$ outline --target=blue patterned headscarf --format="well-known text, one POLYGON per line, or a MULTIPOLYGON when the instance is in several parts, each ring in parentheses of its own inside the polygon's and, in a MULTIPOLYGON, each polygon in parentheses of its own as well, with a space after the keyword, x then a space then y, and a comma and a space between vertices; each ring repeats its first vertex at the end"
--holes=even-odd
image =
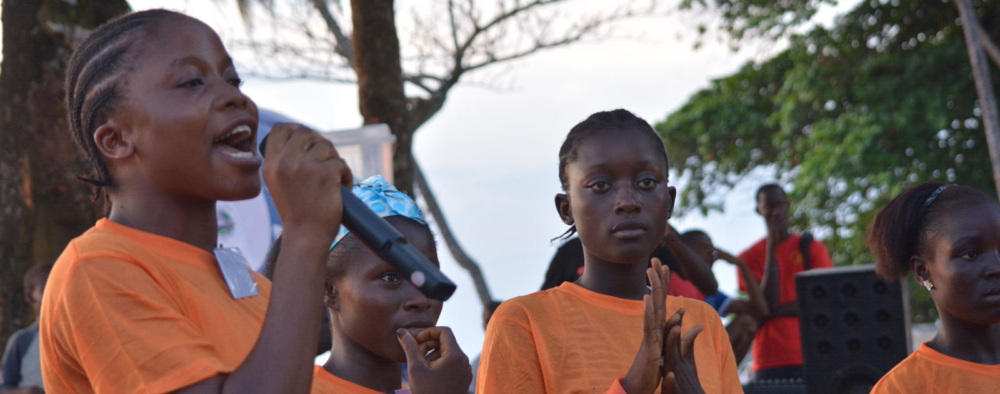
MULTIPOLYGON (((423 218, 423 213, 412 198, 399 190, 380 175, 375 175, 366 179, 353 187, 352 191, 364 204, 381 217, 402 216, 412 219, 422 224, 427 224, 423 218)), ((333 249, 350 231, 342 225, 330 248, 333 249)))

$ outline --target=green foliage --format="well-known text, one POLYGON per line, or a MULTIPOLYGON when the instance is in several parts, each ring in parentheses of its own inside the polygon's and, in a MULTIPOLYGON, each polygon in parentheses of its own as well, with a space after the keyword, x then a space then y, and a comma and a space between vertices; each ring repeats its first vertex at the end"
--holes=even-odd
MULTIPOLYGON (((840 18, 830 30, 818 27, 805 34, 791 36, 789 48, 767 61, 747 64, 735 74, 714 81, 656 127, 663 136, 674 168, 691 181, 680 193, 679 210, 723 210, 720 202, 711 200, 758 167, 776 168, 780 183, 793 185, 790 195, 795 209, 792 222, 798 227, 814 227, 823 237, 837 265, 871 263, 864 241, 865 232, 875 213, 890 199, 915 183, 935 180, 964 184, 995 195, 991 168, 964 40, 954 5, 939 0, 909 1, 865 1, 840 18)), ((1000 29, 988 15, 1000 15, 998 1, 976 1, 977 12, 989 37, 1000 37, 1000 29)), ((913 308, 918 320, 934 318, 928 300, 915 299, 913 308)), ((993 72, 993 83, 1000 88, 1000 78, 993 72)), ((913 290, 915 297, 927 293, 913 290)))
MULTIPOLYGON (((816 13, 822 5, 831 5, 836 4, 838 0, 682 0, 678 6, 679 9, 687 11, 706 11, 720 16, 718 29, 724 32, 737 43, 748 37, 758 37, 771 40, 785 36, 788 31, 809 21, 816 13)), ((698 28, 700 34, 707 33, 707 27, 701 24, 698 28)))

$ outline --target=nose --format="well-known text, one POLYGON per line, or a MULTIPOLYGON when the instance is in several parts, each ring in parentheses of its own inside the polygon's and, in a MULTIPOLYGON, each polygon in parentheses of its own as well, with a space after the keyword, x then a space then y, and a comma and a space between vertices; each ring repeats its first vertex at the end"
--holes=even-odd
POLYGON ((637 196, 637 190, 633 187, 628 186, 617 188, 615 195, 615 211, 622 213, 634 213, 639 212, 641 206, 639 203, 637 196))
POLYGON ((410 311, 421 312, 428 310, 433 306, 433 301, 408 282, 405 286, 406 298, 404 302, 403 308, 410 311))
POLYGON ((239 109, 245 109, 248 107, 250 100, 238 87, 234 86, 228 82, 224 81, 221 91, 217 99, 216 107, 220 110, 239 109))
POLYGON ((1000 278, 1000 249, 995 249, 986 256, 989 260, 986 265, 985 269, 985 273, 987 277, 992 279, 996 279, 1000 278))

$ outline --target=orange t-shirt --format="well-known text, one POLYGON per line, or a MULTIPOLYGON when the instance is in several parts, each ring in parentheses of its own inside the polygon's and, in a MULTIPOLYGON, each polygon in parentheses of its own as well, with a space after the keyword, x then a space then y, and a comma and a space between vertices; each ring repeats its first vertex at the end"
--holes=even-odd
MULTIPOLYGON (((346 380, 332 374, 321 366, 317 365, 314 368, 313 381, 311 394, 382 394, 382 393, 346 380)), ((411 394, 410 389, 404 388, 393 391, 396 394, 411 394)))
POLYGON ((986 393, 996 393, 1000 388, 1000 365, 984 365, 958 359, 945 355, 931 348, 925 343, 885 375, 872 389, 872 393, 961 393, 965 394, 986 393))
MULTIPOLYGON (((477 393, 538 393, 597 392, 624 393, 619 383, 631 366, 642 340, 643 328, 643 302, 598 294, 566 281, 562 286, 505 301, 496 311, 488 325, 477 377, 477 393)), ((666 299, 668 317, 681 307, 686 309, 682 328, 686 330, 697 323, 705 328, 695 341, 695 357, 700 381, 706 393, 742 393, 734 357, 727 334, 716 311, 702 301, 670 296, 666 299)))
MULTIPOLYGON (((802 365, 801 336, 798 317, 778 317, 767 320, 758 330, 753 343, 753 370, 770 368, 802 365)), ((804 271, 804 262, 800 246, 801 235, 793 234, 790 238, 777 245, 776 249, 780 286, 779 304, 797 300, 795 274, 804 271)), ((766 255, 766 239, 763 239, 738 256, 745 261, 758 283, 763 278, 766 255)), ((809 246, 810 269, 832 267, 832 261, 824 245, 815 239, 809 246)), ((746 286, 741 275, 739 279, 740 289, 746 291, 746 286)))
POLYGON ((189 244, 127 227, 102 218, 95 226, 69 244, 54 265, 43 299, 40 320, 41 360, 46 392, 111 392, 116 393, 167 392, 185 387, 221 373, 229 373, 242 363, 256 342, 264 320, 271 288, 268 279, 254 273, 260 295, 234 300, 213 254, 189 244))

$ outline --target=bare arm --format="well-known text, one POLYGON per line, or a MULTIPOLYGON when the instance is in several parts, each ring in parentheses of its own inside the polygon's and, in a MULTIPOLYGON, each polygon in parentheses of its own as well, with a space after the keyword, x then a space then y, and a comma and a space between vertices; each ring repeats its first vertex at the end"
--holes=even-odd
POLYGON ((181 393, 308 393, 311 387, 314 357, 320 329, 324 271, 329 247, 340 225, 342 209, 340 185, 352 181, 350 172, 331 144, 318 134, 299 125, 279 124, 272 129, 267 148, 268 156, 264 166, 264 175, 284 224, 281 250, 275 270, 272 291, 260 336, 247 357, 230 375, 217 375, 177 391, 181 393))
POLYGON ((736 266, 744 282, 749 298, 748 306, 755 317, 759 318, 770 315, 770 308, 756 280, 752 274, 746 262, 739 258, 723 250, 716 249, 718 257, 723 260, 736 266))
POLYGON ((766 248, 764 272, 760 285, 763 291, 764 297, 769 307, 773 309, 778 306, 780 298, 780 275, 777 264, 776 251, 777 241, 770 230, 766 242, 766 248))
POLYGON ((678 262, 681 273, 685 278, 693 284, 705 295, 712 295, 718 292, 718 284, 708 262, 704 262, 699 256, 686 245, 683 242, 674 230, 668 225, 665 236, 665 245, 678 262))
POLYGON ((41 388, 33 386, 28 387, 20 388, 8 388, 0 387, 0 391, 4 394, 44 394, 44 392, 41 388))
POLYGON ((780 304, 775 307, 772 311, 770 317, 794 316, 798 316, 798 305, 797 300, 780 304))

